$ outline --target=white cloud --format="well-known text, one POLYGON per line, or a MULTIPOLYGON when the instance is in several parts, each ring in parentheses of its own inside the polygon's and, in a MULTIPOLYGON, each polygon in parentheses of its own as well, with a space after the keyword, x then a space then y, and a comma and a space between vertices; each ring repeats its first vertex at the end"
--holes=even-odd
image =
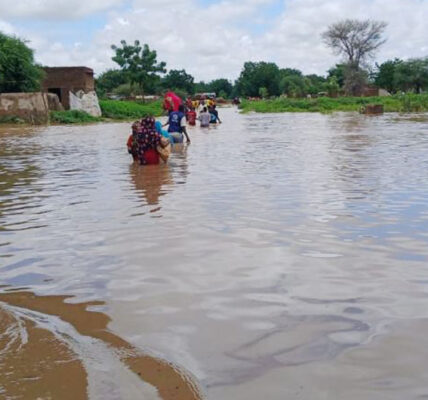
POLYGON ((4 18, 10 17, 19 18, 65 19, 73 19, 93 14, 102 11, 107 10, 114 6, 120 6, 125 0, 91 0, 87 1, 77 0, 20 0, 16 1, 4 0, 0 0, 0 15, 4 18))
POLYGON ((9 23, 5 21, 0 20, 0 32, 2 32, 6 34, 15 34, 16 32, 15 28, 9 23))
POLYGON ((388 25, 385 34, 387 42, 380 50, 376 58, 380 61, 396 57, 401 58, 428 56, 426 45, 426 38, 428 34, 428 27, 426 20, 428 13, 428 1, 412 0, 332 0, 328 1, 314 0, 290 0, 287 9, 269 33, 265 35, 261 41, 262 47, 266 50, 265 54, 280 64, 302 69, 307 73, 322 73, 335 63, 341 61, 332 54, 330 50, 324 46, 320 39, 321 34, 329 24, 345 18, 370 19, 386 21, 388 25), (272 51, 276 43, 277 52, 272 51))
MULTIPOLYGON (((114 65, 111 59, 112 53, 110 45, 124 39, 131 43, 135 38, 157 50, 159 60, 166 61, 169 69, 184 68, 198 79, 208 80, 217 77, 237 78, 245 61, 275 61, 279 66, 297 68, 307 73, 324 74, 327 69, 339 61, 321 41, 320 35, 329 24, 344 18, 366 18, 383 20, 389 23, 386 33, 387 41, 378 54, 377 61, 395 57, 406 58, 428 55, 428 25, 425 20, 428 15, 428 0, 287 0, 284 12, 267 22, 265 31, 261 33, 251 28, 252 24, 266 21, 267 16, 262 13, 263 8, 272 4, 275 0, 223 0, 204 9, 197 0, 135 0, 127 12, 111 11, 104 27, 86 42, 78 46, 64 44, 60 47, 43 36, 43 32, 20 31, 26 37, 31 39, 32 47, 37 50, 36 56, 42 63, 52 65, 88 65, 99 73, 114 65)), ((92 10, 118 5, 121 1, 108 0, 100 1, 89 1, 92 10)), ((38 8, 39 12, 49 3, 54 4, 53 0, 27 2, 29 7, 38 8)), ((85 2, 74 0, 66 3, 75 5, 74 15, 82 14, 85 2)), ((5 2, 0 0, 0 12, 5 2)))

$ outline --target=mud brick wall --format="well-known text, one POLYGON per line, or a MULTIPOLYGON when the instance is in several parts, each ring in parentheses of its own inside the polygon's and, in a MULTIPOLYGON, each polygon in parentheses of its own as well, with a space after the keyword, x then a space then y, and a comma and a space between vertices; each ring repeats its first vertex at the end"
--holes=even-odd
POLYGON ((86 93, 95 90, 94 74, 92 69, 85 67, 44 67, 45 74, 45 78, 42 85, 43 91, 48 92, 56 93, 65 109, 70 109, 70 101, 69 92, 75 92, 82 90, 86 93))
POLYGON ((49 120, 49 103, 47 93, 36 92, 38 93, 4 93, 0 94, 0 117, 17 117, 31 124, 46 124, 49 120))

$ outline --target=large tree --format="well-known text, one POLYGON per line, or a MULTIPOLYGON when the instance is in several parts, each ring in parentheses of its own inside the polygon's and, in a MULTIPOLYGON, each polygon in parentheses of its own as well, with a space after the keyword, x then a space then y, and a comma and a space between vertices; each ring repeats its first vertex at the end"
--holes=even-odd
POLYGON ((209 87, 211 92, 215 92, 218 96, 227 97, 227 98, 231 96, 233 90, 233 86, 232 83, 228 80, 224 78, 220 78, 214 80, 209 83, 209 87))
POLYGON ((166 72, 166 62, 157 62, 157 53, 155 50, 151 50, 147 44, 141 46, 139 41, 135 40, 133 45, 128 45, 126 41, 122 39, 121 43, 121 47, 114 45, 110 46, 115 52, 115 56, 111 59, 116 62, 128 76, 131 85, 137 84, 141 92, 142 91, 149 92, 154 90, 156 84, 160 79, 159 74, 166 72))
POLYGON ((337 55, 341 55, 345 57, 345 87, 349 94, 355 95, 361 93, 362 87, 366 83, 365 74, 362 68, 369 58, 373 57, 375 53, 385 41, 383 34, 387 24, 381 21, 376 21, 366 20, 362 21, 356 20, 349 19, 330 25, 322 35, 324 41, 337 55))
POLYGON ((26 42, 16 37, 6 35, 0 32, 0 92, 28 92, 40 90, 40 85, 44 75, 42 69, 35 63, 33 51, 27 46, 26 42))
POLYGON ((118 87, 130 82, 127 75, 124 71, 116 69, 110 69, 101 74, 96 80, 96 89, 99 96, 103 96, 108 93, 111 92, 118 87))
POLYGON ((162 86, 166 89, 179 89, 183 90, 188 94, 194 94, 194 77, 186 72, 183 68, 182 70, 170 70, 166 76, 162 80, 162 86))
POLYGON ((259 96, 260 92, 260 88, 265 88, 270 96, 274 95, 275 96, 280 94, 280 82, 281 76, 279 68, 275 63, 261 62, 246 62, 242 71, 236 83, 239 93, 245 96, 259 96))
POLYGON ((404 91, 414 91, 415 93, 419 93, 423 91, 428 89, 428 58, 420 58, 418 59, 411 59, 407 61, 399 63, 395 68, 394 79, 395 84, 398 89, 404 91))
POLYGON ((340 87, 344 87, 346 65, 342 64, 336 64, 336 66, 329 69, 328 71, 327 80, 334 78, 340 87))
POLYGON ((380 87, 385 89, 392 93, 396 92, 400 88, 398 88, 396 80, 397 76, 397 70, 399 66, 403 61, 399 59, 395 59, 393 60, 389 60, 381 64, 376 64, 377 70, 375 73, 375 84, 380 87))

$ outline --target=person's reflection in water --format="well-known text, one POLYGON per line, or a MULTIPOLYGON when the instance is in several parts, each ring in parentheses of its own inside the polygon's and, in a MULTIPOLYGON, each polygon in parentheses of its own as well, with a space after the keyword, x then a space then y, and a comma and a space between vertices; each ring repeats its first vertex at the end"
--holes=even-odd
MULTIPOLYGON (((165 164, 141 166, 137 163, 133 163, 130 167, 130 173, 132 181, 135 185, 136 191, 142 194, 144 201, 144 205, 154 206, 159 204, 159 198, 168 192, 167 186, 171 188, 174 182, 171 174, 169 165, 165 164)), ((160 208, 151 209, 150 212, 155 212, 160 210, 160 208)))

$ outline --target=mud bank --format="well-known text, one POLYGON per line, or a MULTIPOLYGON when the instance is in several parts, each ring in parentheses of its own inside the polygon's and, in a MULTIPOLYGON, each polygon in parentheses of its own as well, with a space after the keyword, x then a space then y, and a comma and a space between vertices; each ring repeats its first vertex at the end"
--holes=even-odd
POLYGON ((172 364, 141 352, 130 344, 108 330, 109 317, 100 312, 88 311, 88 307, 95 307, 103 304, 98 302, 74 304, 65 302, 71 298, 64 296, 45 296, 39 297, 31 292, 13 292, 0 293, 0 377, 0 393, 8 398, 32 399, 36 398, 87 399, 133 399, 196 400, 202 398, 200 390, 189 375, 172 364))

